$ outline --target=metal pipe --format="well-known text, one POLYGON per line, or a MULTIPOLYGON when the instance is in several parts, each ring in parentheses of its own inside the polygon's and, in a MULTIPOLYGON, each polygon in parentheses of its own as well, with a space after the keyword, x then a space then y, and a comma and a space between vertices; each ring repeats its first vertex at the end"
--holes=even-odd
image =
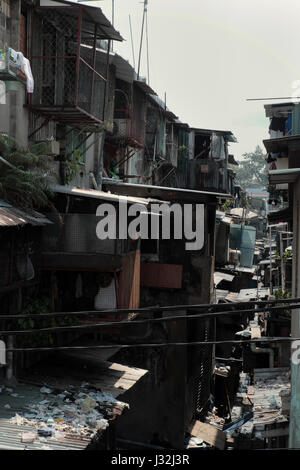
POLYGON ((273 290, 272 273, 272 242, 271 227, 269 227, 269 248, 270 254, 269 252, 270 264, 270 293, 271 295, 273 294, 273 290))
POLYGON ((103 110, 102 117, 103 122, 105 122, 105 118, 106 102, 107 93, 109 77, 109 66, 110 54, 111 40, 109 40, 108 43, 107 55, 106 70, 106 78, 104 88, 103 110))
POLYGON ((142 25, 141 32, 140 47, 139 52, 138 67, 137 80, 139 80, 140 74, 140 68, 141 56, 143 39, 144 33, 144 29, 145 17, 147 10, 148 0, 144 0, 144 7, 142 25))
POLYGON ((78 103, 79 83, 79 76, 80 60, 80 56, 81 36, 82 16, 82 9, 83 8, 79 7, 78 22, 77 43, 76 66, 76 72, 75 93, 75 105, 79 104, 78 103))
POLYGON ((132 50, 133 60, 133 64, 135 70, 135 59, 134 48, 133 37, 132 28, 131 21, 131 17, 129 14, 129 17, 130 30, 131 38, 132 50))

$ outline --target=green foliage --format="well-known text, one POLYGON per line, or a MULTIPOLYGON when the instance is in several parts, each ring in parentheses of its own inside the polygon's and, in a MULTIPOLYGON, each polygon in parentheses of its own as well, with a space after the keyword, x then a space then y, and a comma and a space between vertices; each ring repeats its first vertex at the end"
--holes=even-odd
MULTIPOLYGON (((283 253, 282 258, 284 263, 287 263, 288 261, 288 260, 292 259, 292 255, 293 255, 292 249, 288 249, 283 253)), ((278 251, 276 251, 275 255, 275 259, 277 260, 281 260, 281 257, 278 251)))
MULTIPOLYGON (((57 317, 34 318, 35 314, 51 313, 50 299, 47 297, 40 297, 42 298, 35 299, 27 298, 24 302, 24 306, 21 313, 31 315, 31 318, 23 318, 17 320, 18 327, 23 330, 32 329, 53 328, 65 325, 73 325, 78 321, 78 317, 71 317, 67 316, 57 317)), ((26 336, 22 336, 18 337, 18 345, 25 347, 37 347, 53 345, 55 341, 55 332, 49 332, 40 332, 26 336)))
MULTIPOLYGON (((291 298, 291 292, 289 291, 285 291, 281 289, 279 289, 275 291, 275 299, 278 300, 291 298)), ((291 310, 289 309, 284 309, 280 311, 278 311, 278 312, 280 316, 291 318, 291 310)), ((280 303, 276 305, 279 306, 283 306, 286 304, 280 304, 280 303)), ((275 310, 273 313, 274 313, 277 311, 275 310)))
POLYGON ((258 145, 254 152, 247 153, 243 154, 243 160, 239 161, 239 167, 235 170, 236 174, 236 180, 239 185, 244 189, 253 187, 265 187, 268 185, 267 170, 265 159, 265 155, 262 150, 258 145))
POLYGON ((276 300, 285 299, 291 298, 291 293, 288 291, 284 291, 281 289, 279 289, 275 291, 275 298, 276 300))
POLYGON ((232 205, 232 201, 228 199, 227 199, 224 204, 220 207, 220 209, 222 212, 226 212, 231 206, 232 205))
POLYGON ((288 260, 292 259, 292 257, 293 253, 291 249, 287 249, 283 254, 283 259, 284 263, 287 263, 288 260))
POLYGON ((48 199, 51 194, 48 186, 50 173, 49 166, 51 158, 47 153, 47 144, 36 144, 26 150, 19 147, 15 139, 4 134, 0 134, 0 157, 6 161, 0 160, 0 198, 21 208, 36 208, 48 206, 48 199))
POLYGON ((65 181, 68 185, 79 172, 81 167, 80 165, 83 163, 83 159, 80 151, 77 148, 72 154, 64 163, 65 163, 65 181))

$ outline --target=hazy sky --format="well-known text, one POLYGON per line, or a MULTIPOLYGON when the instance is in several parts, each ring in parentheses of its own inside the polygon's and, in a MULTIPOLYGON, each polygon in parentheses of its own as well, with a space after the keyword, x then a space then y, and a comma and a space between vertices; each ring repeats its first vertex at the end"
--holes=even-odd
MULTIPOLYGON (((167 92, 167 106, 184 122, 196 127, 230 130, 236 135, 239 144, 231 144, 231 151, 239 159, 244 152, 253 151, 258 144, 263 146, 262 139, 267 137, 268 121, 265 117, 263 102, 246 102, 246 98, 273 97, 287 97, 293 93, 292 83, 300 79, 300 1, 294 0, 149 0, 148 11, 150 61, 150 84, 162 99, 167 92)), ((133 64, 129 23, 129 13, 132 23, 136 65, 138 56, 143 7, 142 0, 115 0, 115 27, 126 40, 122 43, 114 42, 114 49, 133 64)), ((107 17, 111 20, 112 0, 102 0, 94 3, 102 8, 107 17)), ((144 46, 141 70, 143 75, 147 74, 146 59, 146 50, 144 46)))

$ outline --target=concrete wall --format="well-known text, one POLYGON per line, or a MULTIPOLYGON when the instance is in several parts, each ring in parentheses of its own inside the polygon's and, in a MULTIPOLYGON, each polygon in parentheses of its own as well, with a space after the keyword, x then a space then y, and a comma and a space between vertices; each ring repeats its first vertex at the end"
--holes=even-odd
MULTIPOLYGON (((130 404, 130 410, 119 419, 117 429, 119 437, 135 441, 160 445, 166 445, 179 449, 183 449, 185 434, 195 414, 197 401, 209 399, 211 375, 214 351, 210 345, 208 350, 198 346, 182 347, 137 348, 125 356, 130 365, 147 369, 148 372, 134 388, 134 392, 128 391, 121 398, 130 404)), ((160 261, 183 265, 182 289, 141 288, 141 306, 162 305, 174 305, 210 303, 213 293, 213 284, 215 211, 214 207, 205 206, 205 239, 203 251, 185 252, 184 241, 174 240, 160 249, 160 261)), ((131 333, 130 340, 144 343, 155 342, 183 342, 203 340, 208 324, 198 319, 186 321, 181 320, 147 326, 143 325, 135 327, 135 332, 123 330, 124 337, 121 342, 125 342, 131 333)), ((168 315, 186 315, 186 311, 168 312, 168 315)))
MULTIPOLYGON (((294 185, 293 200, 293 230, 294 234, 293 243, 293 257, 292 286, 292 297, 299 297, 300 293, 300 265, 299 261, 300 257, 300 188, 300 179, 299 177, 294 185)), ((300 395, 300 365, 291 363, 291 393, 292 395, 290 409, 290 425, 289 448, 300 448, 300 403, 299 399, 300 395)), ((291 337, 300 337, 300 310, 292 310, 291 333, 291 337)))
MULTIPOLYGON (((24 85, 20 85, 20 90, 17 92, 6 92, 6 104, 0 104, 0 132, 6 133, 12 137, 16 138, 19 145, 23 147, 27 147, 28 141, 28 112, 24 105, 26 102, 26 95, 24 85)), ((0 38, 0 49, 6 45, 18 51, 20 48, 20 26, 21 4, 21 0, 11 0, 11 18, 3 18, 4 15, 1 15, 0 38)))

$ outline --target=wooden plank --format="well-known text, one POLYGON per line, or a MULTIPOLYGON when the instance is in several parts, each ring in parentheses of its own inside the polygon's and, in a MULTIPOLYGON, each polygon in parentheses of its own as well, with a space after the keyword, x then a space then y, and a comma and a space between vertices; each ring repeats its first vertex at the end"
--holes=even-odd
POLYGON ((225 433, 213 426, 209 424, 200 422, 201 421, 195 421, 190 432, 193 437, 198 437, 203 439, 207 443, 221 450, 224 450, 225 446, 226 437, 225 433))

